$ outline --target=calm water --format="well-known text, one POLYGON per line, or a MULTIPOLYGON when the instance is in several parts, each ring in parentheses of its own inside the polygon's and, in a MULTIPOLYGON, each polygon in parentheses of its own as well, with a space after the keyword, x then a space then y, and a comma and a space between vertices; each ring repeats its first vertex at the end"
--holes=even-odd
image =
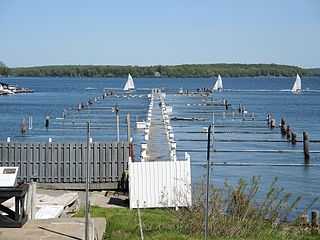
MULTIPOLYGON (((84 141, 86 137, 83 127, 86 122, 77 118, 76 123, 79 129, 72 129, 70 121, 65 123, 64 128, 59 127, 61 123, 62 112, 66 108, 70 113, 72 108, 77 108, 78 104, 96 96, 101 95, 104 88, 122 88, 125 83, 126 79, 116 78, 105 79, 101 78, 8 78, 0 80, 10 84, 33 89, 35 92, 31 94, 20 94, 0 97, 0 140, 4 142, 8 136, 14 141, 47 141, 50 136, 55 141, 84 141), (28 119, 29 115, 33 117, 33 130, 25 137, 21 137, 21 118, 28 119), (61 130, 54 131, 45 129, 44 124, 47 114, 51 119, 51 127, 61 130), (85 90, 89 87, 95 89, 85 90)), ((294 82, 294 78, 223 78, 224 88, 233 90, 216 93, 216 98, 225 98, 234 106, 245 105, 249 112, 254 112, 257 117, 264 118, 271 113, 278 123, 282 116, 301 139, 302 131, 308 131, 309 139, 320 140, 320 78, 302 78, 303 89, 307 88, 312 91, 305 91, 297 95, 284 90, 290 89, 294 82), (245 90, 260 90, 258 91, 243 91, 245 90), (265 89, 269 91, 259 91, 265 89)), ((275 175, 280 178, 279 184, 295 195, 301 194, 303 198, 302 207, 314 197, 320 194, 319 175, 320 167, 216 167, 211 171, 212 181, 218 184, 222 184, 225 178, 234 183, 240 176, 248 179, 252 176, 262 176, 262 189, 266 189, 275 175)), ((303 154, 221 153, 215 153, 210 157, 213 162, 232 162, 303 163, 303 154)), ((142 119, 146 113, 148 102, 145 91, 140 91, 134 99, 126 97, 114 98, 104 103, 103 107, 109 107, 120 104, 121 134, 121 140, 126 140, 126 132, 124 119, 127 112, 130 112, 132 118, 142 119), (134 108, 146 109, 138 112, 134 112, 134 108)), ((193 91, 198 88, 213 86, 215 79, 142 79, 135 79, 136 88, 164 88, 168 92, 175 93, 181 86, 186 90, 193 91)), ((298 143, 295 147, 285 143, 278 144, 248 143, 244 145, 233 143, 216 142, 214 146, 218 149, 235 148, 266 149, 302 149, 302 144, 298 143)), ((99 112, 91 111, 85 113, 96 121, 94 125, 98 128, 92 131, 92 136, 95 141, 116 141, 114 127, 108 128, 108 124, 102 123, 97 117, 99 112)), ((189 148, 206 149, 206 142, 186 143, 177 141, 177 147, 185 149, 189 148)), ((172 93, 168 99, 178 116, 180 108, 185 107, 186 103, 179 103, 172 93)), ((206 153, 191 153, 191 161, 201 163, 205 161, 206 153)), ((204 168, 192 165, 192 179, 196 179, 204 174, 204 168)), ((182 123, 174 122, 175 137, 179 139, 185 136, 179 132, 183 131, 182 123)), ((320 163, 320 153, 313 153, 311 157, 311 163, 320 163)), ((105 116, 105 121, 114 122, 114 113, 110 112, 105 116)), ((143 135, 133 129, 133 134, 139 143, 143 135)), ((208 125, 208 121, 203 123, 189 123, 201 128, 208 125)), ((320 143, 313 143, 310 150, 320 150, 320 143)), ((233 138, 240 137, 259 138, 255 136, 242 135, 229 137, 233 138)), ((202 134, 191 137, 201 139, 206 137, 202 134)), ((216 138, 222 138, 226 136, 216 134, 216 138)), ((217 119, 215 123, 219 124, 221 120, 217 119)))

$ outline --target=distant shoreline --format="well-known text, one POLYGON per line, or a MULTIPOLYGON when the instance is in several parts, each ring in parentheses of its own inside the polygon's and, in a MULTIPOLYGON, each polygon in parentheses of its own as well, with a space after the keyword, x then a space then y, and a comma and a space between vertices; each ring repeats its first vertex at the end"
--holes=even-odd
POLYGON ((148 66, 124 66, 102 65, 64 65, 46 66, 26 67, 10 68, 10 76, 33 77, 94 77, 98 78, 101 77, 105 78, 120 77, 122 78, 127 77, 128 73, 137 78, 195 78, 214 78, 219 74, 224 77, 259 77, 263 78, 272 77, 293 77, 297 74, 303 77, 315 77, 320 76, 320 68, 309 69, 305 69, 295 66, 272 64, 189 64, 185 65, 176 65, 170 66, 166 65, 148 66))

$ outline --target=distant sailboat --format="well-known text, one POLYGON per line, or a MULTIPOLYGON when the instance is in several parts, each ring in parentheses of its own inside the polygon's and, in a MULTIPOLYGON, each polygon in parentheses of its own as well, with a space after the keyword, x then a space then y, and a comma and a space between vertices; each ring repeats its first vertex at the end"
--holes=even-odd
POLYGON ((299 75, 297 74, 295 82, 291 91, 291 92, 295 92, 296 93, 301 92, 301 79, 299 75))
POLYGON ((222 91, 223 89, 222 79, 220 75, 219 74, 215 84, 213 88, 213 91, 222 91))
POLYGON ((128 79, 125 85, 124 90, 124 91, 128 91, 136 89, 135 88, 132 76, 129 74, 128 75, 128 79))

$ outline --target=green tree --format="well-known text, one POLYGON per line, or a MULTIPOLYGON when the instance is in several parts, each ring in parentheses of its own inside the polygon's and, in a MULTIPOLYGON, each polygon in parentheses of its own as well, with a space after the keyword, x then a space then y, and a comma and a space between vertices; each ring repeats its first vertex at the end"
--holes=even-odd
POLYGON ((8 76, 10 74, 10 70, 4 63, 0 61, 0 76, 8 76))

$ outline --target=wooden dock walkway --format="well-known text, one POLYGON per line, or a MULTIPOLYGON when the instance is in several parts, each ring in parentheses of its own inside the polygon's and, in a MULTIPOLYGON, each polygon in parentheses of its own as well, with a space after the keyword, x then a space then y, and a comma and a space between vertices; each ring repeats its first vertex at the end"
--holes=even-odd
POLYGON ((148 161, 165 161, 170 160, 170 156, 167 137, 166 130, 165 126, 163 122, 163 118, 161 109, 160 104, 160 96, 159 92, 154 94, 153 107, 151 121, 149 138, 148 143, 147 156, 145 160, 148 161))

